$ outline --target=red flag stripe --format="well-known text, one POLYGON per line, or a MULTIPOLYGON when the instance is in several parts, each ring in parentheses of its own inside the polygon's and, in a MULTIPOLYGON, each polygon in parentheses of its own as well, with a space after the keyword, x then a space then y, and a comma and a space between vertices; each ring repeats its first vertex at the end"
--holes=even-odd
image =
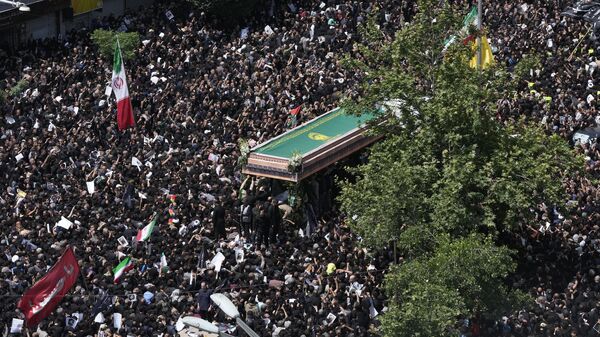
POLYGON ((117 102, 117 115, 118 129, 123 130, 129 127, 133 127, 135 124, 133 112, 130 98, 127 97, 117 102))
POLYGON ((302 108, 302 105, 299 105, 299 106, 291 110, 290 109, 290 114, 293 115, 297 115, 301 112, 302 108))

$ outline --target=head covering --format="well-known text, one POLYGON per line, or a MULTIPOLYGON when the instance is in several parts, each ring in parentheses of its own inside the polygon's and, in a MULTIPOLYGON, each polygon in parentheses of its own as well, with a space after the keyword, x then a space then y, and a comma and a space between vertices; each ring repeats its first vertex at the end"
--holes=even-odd
POLYGON ((336 265, 334 263, 330 263, 327 265, 327 269, 326 271, 328 275, 332 274, 336 269, 336 265))
POLYGON ((144 301, 148 304, 150 304, 152 301, 154 297, 154 294, 148 291, 146 291, 143 295, 144 301))

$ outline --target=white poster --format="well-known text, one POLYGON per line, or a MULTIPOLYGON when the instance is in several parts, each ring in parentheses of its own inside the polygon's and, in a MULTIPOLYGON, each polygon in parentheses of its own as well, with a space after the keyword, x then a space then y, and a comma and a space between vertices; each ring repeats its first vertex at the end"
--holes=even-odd
POLYGON ((220 271, 222 264, 225 259, 225 256, 220 252, 218 252, 213 258, 210 263, 215 267, 215 271, 218 272, 220 271))
POLYGON ((13 333, 18 334, 16 333, 21 333, 24 322, 24 320, 13 318, 10 330, 11 335, 13 333))
POLYGON ((119 313, 114 313, 113 316, 113 327, 118 330, 121 328, 122 322, 122 315, 119 313))
POLYGON ((88 181, 90 182, 86 182, 87 189, 89 194, 93 194, 95 190, 95 185, 94 181, 88 181))

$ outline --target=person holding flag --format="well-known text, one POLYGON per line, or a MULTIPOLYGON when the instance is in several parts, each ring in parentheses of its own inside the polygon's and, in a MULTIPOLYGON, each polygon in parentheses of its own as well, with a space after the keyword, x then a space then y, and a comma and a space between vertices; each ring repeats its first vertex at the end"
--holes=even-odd
POLYGON ((71 247, 67 247, 61 257, 45 276, 38 281, 29 289, 25 292, 18 302, 17 306, 25 316, 26 326, 32 327, 51 314, 62 299, 69 291, 76 282, 79 276, 79 267, 78 262, 71 247))
POLYGON ((113 69, 111 85, 117 102, 117 117, 118 129, 121 131, 134 126, 135 124, 131 100, 129 96, 125 70, 120 45, 117 38, 113 61, 113 69))
POLYGON ((156 224, 158 216, 155 213, 151 222, 146 226, 142 229, 138 230, 138 232, 136 237, 136 241, 140 242, 147 241, 152 233, 156 224))
POLYGON ((132 257, 127 257, 121 261, 114 269, 113 267, 113 281, 116 285, 118 283, 125 273, 134 268, 134 261, 130 258, 132 257))

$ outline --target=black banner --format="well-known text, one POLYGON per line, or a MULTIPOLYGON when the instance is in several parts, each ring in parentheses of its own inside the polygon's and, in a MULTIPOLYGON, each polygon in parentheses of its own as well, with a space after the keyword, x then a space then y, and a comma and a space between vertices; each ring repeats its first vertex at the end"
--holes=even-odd
POLYGON ((596 23, 600 21, 600 1, 596 1, 582 0, 577 2, 571 6, 567 7, 561 14, 562 15, 582 20, 593 23, 596 23))

